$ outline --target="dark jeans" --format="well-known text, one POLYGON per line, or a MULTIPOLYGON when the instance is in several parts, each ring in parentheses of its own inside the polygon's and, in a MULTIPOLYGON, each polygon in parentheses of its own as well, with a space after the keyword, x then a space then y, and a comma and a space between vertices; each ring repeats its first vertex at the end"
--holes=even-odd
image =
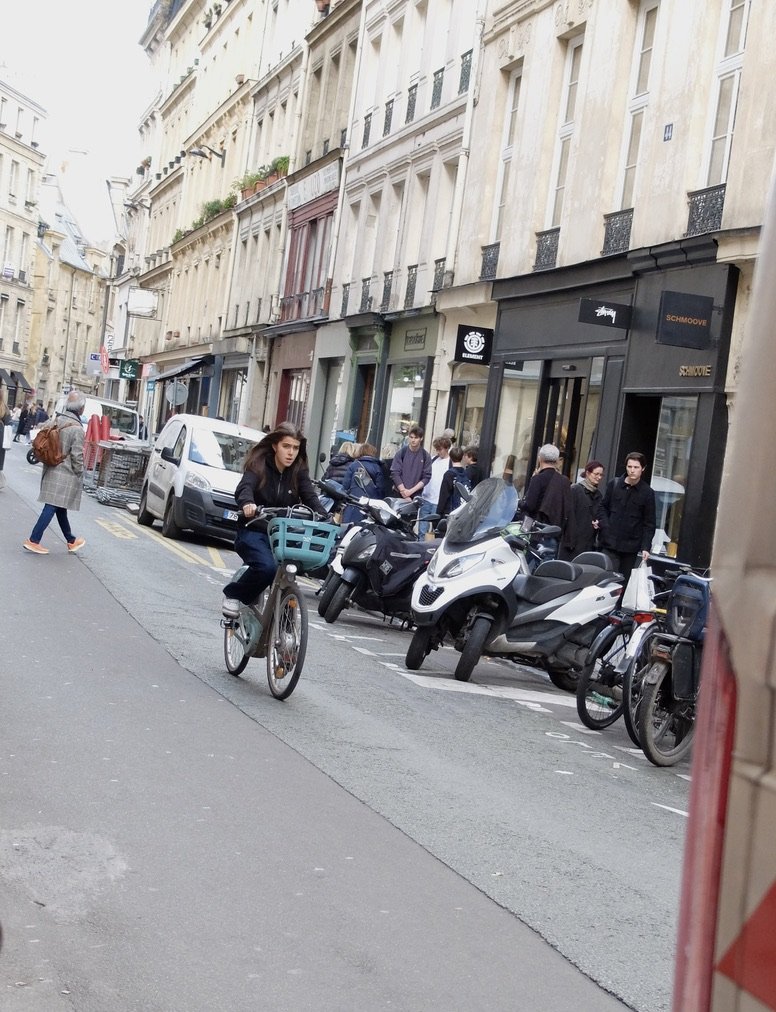
POLYGON ((236 581, 229 583, 223 590, 225 596, 247 604, 253 603, 272 582, 277 568, 277 564, 271 551, 268 535, 262 531, 240 529, 235 540, 235 550, 248 566, 247 571, 236 581))
POLYGON ((29 540, 35 544, 39 544, 45 531, 55 515, 66 541, 70 544, 74 542, 75 538, 70 527, 67 509, 49 504, 45 504, 30 536, 29 540))

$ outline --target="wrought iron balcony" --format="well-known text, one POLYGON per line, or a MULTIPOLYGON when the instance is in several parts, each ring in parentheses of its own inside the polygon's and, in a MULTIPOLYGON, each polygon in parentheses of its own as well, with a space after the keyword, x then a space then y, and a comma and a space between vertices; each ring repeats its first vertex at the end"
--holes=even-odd
POLYGON ((554 228, 548 230, 536 233, 537 245, 536 256, 533 270, 542 270, 556 267, 559 241, 560 228, 554 228))
POLYGON ((444 80, 444 67, 434 72, 433 79, 431 102, 430 108, 433 110, 439 107, 441 103, 442 92, 444 80))
POLYGON ((500 248, 500 241, 492 244, 482 247, 482 256, 480 280, 486 281, 495 280, 497 274, 497 270, 500 248))
POLYGON ((603 247, 600 254, 604 256, 627 251, 630 247, 630 238, 633 214, 633 207, 604 215, 604 225, 605 231, 603 247))
POLYGON ((689 209, 687 230, 684 236, 689 237, 717 231, 721 228, 726 185, 724 183, 696 191, 688 192, 688 199, 689 209))
POLYGON ((438 291, 443 288, 445 270, 446 258, 442 258, 434 261, 434 272, 432 286, 432 291, 438 291))
POLYGON ((342 298, 340 316, 344 318, 347 316, 348 310, 348 304, 350 288, 351 287, 350 283, 344 283, 342 287, 342 298))
POLYGON ((463 94, 467 92, 469 88, 471 76, 472 56, 472 50, 468 51, 461 56, 461 63, 458 94, 463 94))
POLYGON ((405 124, 411 123, 414 119, 416 107, 418 85, 414 84, 408 89, 407 96, 407 107, 405 119, 405 124))
POLYGON ((405 293, 404 308, 412 308, 414 304, 417 278, 418 264, 407 267, 407 285, 405 293))
POLYGON ((370 311, 372 306, 371 287, 371 277, 362 279, 362 283, 360 309, 361 313, 370 311))
POLYGON ((391 128, 394 104, 394 100, 392 99, 385 103, 385 109, 383 131, 383 136, 385 137, 390 133, 391 128))
POLYGON ((322 315, 323 297, 324 288, 320 287, 303 293, 297 293, 283 297, 280 301, 280 320, 284 322, 309 318, 322 315))
POLYGON ((380 307, 380 312, 383 313, 389 311, 391 297, 393 277, 393 271, 384 272, 383 289, 380 307))

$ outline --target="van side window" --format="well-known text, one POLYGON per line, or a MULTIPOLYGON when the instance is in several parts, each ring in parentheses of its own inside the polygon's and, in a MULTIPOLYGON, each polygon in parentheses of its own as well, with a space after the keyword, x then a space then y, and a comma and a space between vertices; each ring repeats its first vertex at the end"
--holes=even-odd
POLYGON ((186 437, 186 427, 181 425, 181 428, 173 448, 173 453, 176 459, 182 459, 186 437))

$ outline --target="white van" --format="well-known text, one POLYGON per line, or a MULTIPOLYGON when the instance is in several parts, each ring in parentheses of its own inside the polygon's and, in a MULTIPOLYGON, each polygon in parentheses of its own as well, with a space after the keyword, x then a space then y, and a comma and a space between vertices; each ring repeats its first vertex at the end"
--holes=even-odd
POLYGON ((245 457, 252 446, 266 436, 263 431, 217 419, 183 413, 173 415, 166 423, 154 443, 143 480, 137 520, 140 525, 151 526, 156 519, 161 520, 163 537, 178 538, 183 529, 231 540, 236 536, 238 514, 234 493, 243 473, 245 457))
MULTIPOLYGON (((93 415, 100 417, 106 416, 110 417, 111 433, 111 438, 140 439, 142 419, 137 410, 121 403, 87 395, 85 399, 85 406, 82 416, 82 421, 85 428, 93 415)), ((55 411, 59 414, 65 410, 66 398, 63 394, 57 401, 55 411)))

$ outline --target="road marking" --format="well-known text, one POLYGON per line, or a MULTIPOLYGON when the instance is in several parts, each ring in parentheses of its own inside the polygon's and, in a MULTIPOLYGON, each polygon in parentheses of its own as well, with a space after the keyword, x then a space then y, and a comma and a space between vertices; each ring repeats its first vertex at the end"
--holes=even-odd
POLYGON ((387 662, 381 662, 382 666, 387 667, 420 687, 440 689, 446 691, 482 695, 511 700, 534 709, 549 713, 553 711, 546 709, 547 705, 559 705, 565 707, 574 707, 577 702, 572 699, 567 700, 552 694, 508 686, 499 686, 480 683, 459 682, 450 678, 448 672, 439 671, 439 675, 448 676, 443 678, 417 674, 408 671, 397 665, 387 662))
POLYGON ((136 524, 135 531, 136 534, 140 533, 148 537, 163 547, 184 560, 199 565, 207 565, 202 559, 179 544, 169 539, 165 538, 160 534, 153 530, 136 524))
POLYGON ((129 540, 137 538, 137 533, 128 529, 119 523, 101 518, 97 518, 97 523, 116 538, 129 540))
POLYGON ((689 813, 685 811, 665 805, 659 804, 660 803, 650 802, 654 806, 660 808, 687 818, 689 813))
POLYGON ((602 732, 588 728, 574 721, 560 721, 560 723, 570 728, 576 732, 581 734, 598 735, 602 732))

